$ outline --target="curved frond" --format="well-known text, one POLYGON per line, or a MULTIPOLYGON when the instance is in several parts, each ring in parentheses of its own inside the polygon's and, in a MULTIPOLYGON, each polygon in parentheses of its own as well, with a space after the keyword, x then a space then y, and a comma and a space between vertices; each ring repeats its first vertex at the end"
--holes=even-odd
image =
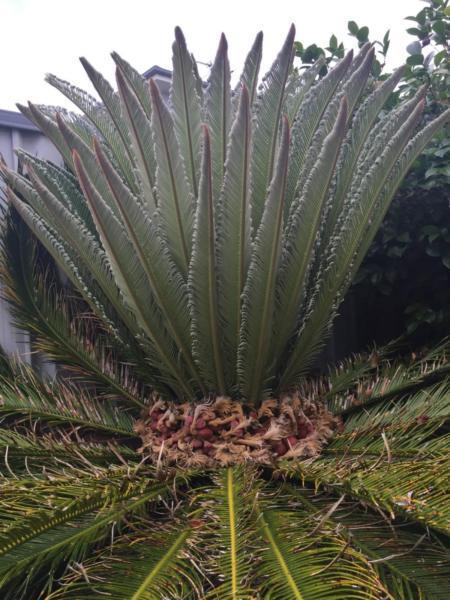
POLYGON ((136 187, 136 182, 133 173, 133 166, 130 160, 127 149, 124 144, 123 139, 119 134, 115 125, 104 105, 89 94, 83 90, 51 74, 47 74, 46 81, 61 92, 81 110, 103 136, 126 177, 129 184, 136 187))

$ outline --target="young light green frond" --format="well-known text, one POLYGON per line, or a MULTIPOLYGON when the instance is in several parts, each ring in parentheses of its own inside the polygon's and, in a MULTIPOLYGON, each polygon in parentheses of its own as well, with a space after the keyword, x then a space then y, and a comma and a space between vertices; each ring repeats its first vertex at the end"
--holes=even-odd
MULTIPOLYGON (((70 165, 75 173, 74 157, 74 151, 78 154, 86 165, 86 170, 90 178, 95 182, 96 186, 104 201, 117 216, 117 211, 114 200, 97 164, 93 150, 73 129, 69 123, 65 121, 61 115, 57 112, 56 119, 59 128, 67 144, 71 151, 71 160, 70 165)), ((92 142, 92 137, 89 141, 90 145, 92 142)))
MULTIPOLYGON (((101 316, 105 314, 100 301, 93 294, 93 286, 88 284, 84 277, 83 268, 93 275, 107 297, 124 321, 130 327, 130 317, 112 278, 108 260, 96 237, 89 232, 76 214, 71 214, 60 200, 55 197, 38 177, 35 172, 31 170, 31 175, 36 189, 40 195, 23 179, 19 190, 36 212, 32 211, 17 199, 11 200, 18 211, 26 215, 28 225, 79 290, 82 295, 87 298, 90 304, 94 303, 95 309, 102 311, 101 316)), ((13 192, 8 194, 13 199, 13 192)))
POLYGON ((225 392, 225 379, 221 341, 221 331, 222 325, 219 314, 217 279, 216 236, 215 224, 217 207, 214 206, 212 184, 212 170, 210 138, 208 129, 205 124, 204 129, 202 167, 194 230, 192 257, 189 269, 188 283, 189 301, 191 315, 193 346, 193 354, 207 387, 209 391, 217 390, 220 394, 225 392))
POLYGON ((246 58, 242 72, 237 85, 234 90, 234 96, 232 100, 234 111, 238 109, 239 96, 244 85, 248 91, 250 108, 252 106, 256 97, 257 89, 258 79, 262 56, 263 37, 263 33, 261 30, 256 36, 252 46, 246 58))
POLYGON ((205 94, 205 121, 209 129, 211 141, 211 153, 213 196, 214 205, 218 205, 220 190, 221 190, 227 157, 228 135, 232 120, 231 91, 230 82, 230 67, 228 57, 228 46, 226 38, 222 33, 216 56, 212 66, 205 94))
POLYGON ((30 102, 29 101, 28 106, 17 104, 18 109, 31 121, 51 140, 62 156, 68 165, 72 165, 72 159, 70 149, 64 139, 55 120, 51 119, 42 112, 39 107, 30 102))
POLYGON ((342 205, 350 184, 354 169, 360 153, 370 133, 376 119, 380 111, 400 80, 404 71, 404 67, 400 67, 394 73, 372 92, 359 108, 354 117, 338 162, 337 169, 338 174, 332 202, 327 216, 326 229, 328 235, 333 230, 342 209, 342 205))
POLYGON ((289 160, 289 165, 286 195, 286 214, 288 214, 296 196, 298 179, 308 150, 320 121, 340 82, 347 74, 354 54, 350 51, 329 73, 308 91, 301 104, 292 128, 292 141, 289 160))
POLYGON ((116 52, 112 52, 111 55, 116 65, 131 87, 131 88, 138 99, 149 121, 151 121, 151 112, 152 114, 150 94, 148 84, 148 83, 144 77, 125 60, 116 52))
POLYGON ((396 132, 411 114, 420 100, 424 100, 426 95, 426 86, 422 86, 417 91, 412 98, 402 103, 390 112, 386 112, 373 126, 362 149, 356 165, 356 171, 352 185, 355 185, 356 177, 364 175, 364 167, 372 164, 377 157, 380 151, 396 132))
POLYGON ((124 229, 92 184, 80 158, 75 151, 74 156, 75 167, 82 188, 91 210, 95 223, 111 264, 115 279, 129 305, 137 319, 139 325, 149 338, 143 342, 150 353, 150 359, 177 388, 190 396, 192 392, 184 377, 183 368, 176 359, 173 345, 163 325, 157 308, 154 303, 142 266, 124 229))
POLYGON ((279 154, 264 211, 253 248, 246 282, 243 293, 242 322, 238 361, 238 370, 241 393, 251 404, 261 403, 265 384, 273 373, 275 357, 270 357, 275 303, 275 289, 282 247, 283 216, 289 146, 289 125, 284 117, 279 154))
POLYGON ((52 600, 72 598, 78 600, 91 599, 97 595, 98 587, 95 582, 99 580, 105 581, 106 585, 102 586, 102 592, 113 600, 121 600, 126 597, 132 600, 152 600, 158 597, 163 589, 166 598, 175 598, 186 597, 183 592, 200 590, 199 576, 190 563, 189 558, 189 544, 194 531, 182 521, 179 523, 163 524, 141 527, 131 534, 121 536, 113 547, 84 562, 82 571, 75 570, 76 576, 70 574, 66 577, 67 583, 61 591, 51 595, 52 600))
POLYGON ((201 137, 201 94, 199 95, 202 85, 198 86, 198 79, 197 66, 193 57, 188 52, 184 35, 180 28, 175 27, 175 40, 172 47, 173 53, 172 61, 173 65, 172 82, 170 96, 175 133, 177 138, 181 154, 184 158, 186 173, 195 199, 198 194, 198 185, 200 173, 201 137))
POLYGON ((154 81, 150 79, 150 87, 153 111, 152 116, 152 123, 157 167, 156 178, 156 185, 158 205, 158 217, 162 235, 167 244, 175 262, 183 276, 187 277, 192 245, 192 238, 194 211, 194 201, 191 188, 186 177, 185 168, 177 140, 175 135, 174 122, 170 112, 163 100, 157 86, 154 81))
POLYGON ((368 235, 364 238, 358 252, 351 275, 353 276, 363 259, 378 229, 382 222, 392 199, 403 179, 413 163, 439 129, 450 121, 450 108, 429 123, 412 138, 398 158, 385 183, 378 196, 377 211, 372 211, 371 216, 372 219, 368 235))
POLYGON ((254 131, 252 143, 251 193, 252 223, 255 232, 257 231, 263 215, 268 189, 274 174, 282 115, 282 110, 285 94, 285 87, 291 68, 293 57, 293 46, 296 28, 292 25, 282 48, 271 68, 264 78, 255 105, 254 131))
POLYGON ((84 279, 78 268, 62 243, 58 240, 42 218, 29 206, 18 198, 11 189, 7 189, 7 196, 8 200, 32 232, 39 240, 73 284, 80 292, 85 299, 92 307, 95 313, 96 312, 107 324, 109 320, 106 314, 105 309, 98 297, 84 279))
POLYGON ((214 479, 215 487, 206 490, 205 498, 210 504, 210 532, 212 536, 209 555, 206 559, 206 566, 216 577, 218 582, 206 597, 212 599, 229 598, 233 600, 242 600, 251 597, 250 574, 256 560, 255 553, 255 546, 256 528, 252 518, 252 513, 259 485, 255 480, 255 473, 248 468, 238 467, 229 467, 216 474, 214 479))
POLYGON ((41 182, 65 207, 72 214, 76 215, 82 222, 92 235, 97 236, 97 232, 85 199, 78 185, 77 179, 69 170, 55 165, 47 161, 42 160, 24 151, 20 150, 16 152, 20 161, 29 168, 37 175, 41 182))
MULTIPOLYGON (((351 65, 338 85, 335 94, 330 100, 324 111, 321 119, 311 140, 310 145, 305 154, 302 166, 300 170, 297 182, 297 189, 296 196, 293 201, 290 208, 290 215, 289 224, 293 219, 298 205, 301 201, 302 192, 307 183, 311 172, 319 158, 320 153, 326 137, 333 129, 339 111, 342 98, 346 97, 347 107, 347 123, 351 120, 354 108, 360 97, 366 85, 372 66, 374 55, 373 47, 366 55, 360 66, 351 73, 353 64, 351 65)), ((334 193, 333 198, 332 202, 334 202, 334 193)))
POLYGON ((156 165, 150 121, 146 113, 130 85, 118 67, 116 70, 116 79, 121 100, 122 112, 127 121, 133 154, 137 168, 136 171, 136 176, 140 183, 142 203, 149 217, 153 217, 156 210, 156 200, 154 193, 156 165))
POLYGON ((104 105, 89 94, 83 90, 51 74, 47 74, 46 81, 51 85, 57 89, 76 105, 86 116, 105 139, 115 158, 124 173, 129 184, 136 186, 135 177, 133 173, 133 167, 129 157, 128 150, 125 146, 123 140, 119 134, 115 125, 104 105))
POLYGON ((228 369, 227 368, 228 386, 236 383, 235 378, 241 323, 242 296, 249 266, 251 250, 251 219, 249 197, 251 126, 250 115, 250 99, 246 86, 241 90, 238 110, 231 131, 224 181, 219 208, 217 233, 217 261, 220 309, 225 324, 224 331, 228 369))
POLYGON ((184 357, 193 377, 197 380, 197 384, 202 389, 202 384, 191 356, 190 341, 190 327, 188 309, 186 301, 186 285, 174 264, 167 250, 166 245, 162 242, 154 222, 144 214, 138 201, 124 184, 111 164, 98 142, 94 139, 95 154, 117 204, 122 221, 145 273, 158 307, 166 320, 168 329, 184 357))
MULTIPOLYGON (((45 202, 29 187, 27 181, 23 180, 28 187, 21 188, 27 195, 28 200, 39 210, 43 209, 43 214, 52 220, 52 228, 29 207, 19 200, 11 190, 7 191, 10 201, 31 229, 96 313, 115 336, 120 323, 116 320, 119 317, 131 333, 139 338, 139 329, 133 316, 124 303, 109 269, 109 262, 98 242, 85 228, 78 217, 69 213, 62 203, 57 200, 37 179, 33 173, 36 186, 43 195, 45 202), (111 305, 113 309, 114 322, 109 318, 111 305), (63 232, 65 243, 60 236, 56 231, 63 232), (99 294, 98 284, 106 298, 99 294), (92 283, 91 277, 95 279, 96 285, 92 283), (105 301, 112 303, 105 305, 105 301)), ((158 325, 158 331, 162 330, 158 325)))
POLYGON ((346 96, 342 96, 339 112, 332 130, 325 139, 320 153, 305 183, 296 211, 292 216, 291 225, 283 244, 284 248, 283 261, 280 274, 278 305, 275 321, 275 329, 278 335, 273 348, 275 356, 281 361, 283 354, 283 349, 288 343, 295 331, 299 321, 299 310, 303 305, 309 273, 318 241, 318 234, 323 218, 324 207, 327 197, 330 184, 333 177, 338 156, 346 131, 348 116, 348 106, 346 96))
POLYGON ((324 55, 321 55, 311 67, 307 69, 302 73, 298 73, 295 69, 291 74, 286 85, 286 92, 284 106, 284 111, 287 115, 290 126, 292 127, 296 119, 299 110, 305 98, 306 94, 315 83, 318 75, 325 63, 324 55))
MULTIPOLYGON (((385 147, 377 160, 367 172, 353 199, 351 212, 348 217, 348 221, 336 240, 329 245, 333 250, 333 261, 329 264, 320 283, 309 301, 310 306, 306 308, 304 320, 290 354, 288 363, 281 377, 282 386, 285 388, 293 384, 312 363, 323 346, 323 342, 343 296, 351 281, 349 270, 355 266, 355 255, 362 240, 366 242, 369 237, 367 227, 373 214, 375 202, 387 181, 395 163, 412 134, 419 121, 423 108, 423 101, 420 101, 412 113, 385 147)), ((376 234, 373 230, 370 239, 376 234)))
POLYGON ((193 53, 190 54, 192 62, 193 71, 195 83, 195 87, 200 104, 201 108, 203 105, 204 89, 204 83, 200 75, 197 62, 193 53))
MULTIPOLYGON (((130 153, 130 137, 126 122, 122 114, 121 105, 119 95, 113 89, 103 76, 92 66, 86 58, 80 56, 80 61, 87 74, 116 127, 119 134, 122 139, 124 146, 130 153)), ((131 154, 129 159, 133 160, 131 154)))

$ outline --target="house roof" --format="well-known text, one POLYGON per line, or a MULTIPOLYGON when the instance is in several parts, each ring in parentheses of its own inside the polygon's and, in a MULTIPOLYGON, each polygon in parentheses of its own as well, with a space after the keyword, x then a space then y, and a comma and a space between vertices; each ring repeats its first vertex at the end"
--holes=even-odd
POLYGON ((172 75, 172 71, 168 69, 163 68, 157 65, 153 66, 143 73, 143 77, 146 79, 150 79, 152 77, 159 77, 171 79, 172 75))
POLYGON ((19 129, 37 132, 41 131, 32 123, 32 122, 19 112, 12 111, 0 109, 0 127, 5 127, 13 129, 19 129))

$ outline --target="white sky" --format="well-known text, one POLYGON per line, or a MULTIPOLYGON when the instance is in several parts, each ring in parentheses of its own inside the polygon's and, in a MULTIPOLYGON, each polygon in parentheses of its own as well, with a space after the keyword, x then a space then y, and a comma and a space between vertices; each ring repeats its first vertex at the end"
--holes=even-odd
POLYGON ((407 16, 416 14, 424 4, 417 0, 220 0, 55 0, 0 0, 0 43, 1 71, 0 108, 14 110, 16 102, 31 100, 38 103, 57 104, 70 107, 70 103, 42 79, 49 71, 91 92, 89 82, 77 58, 83 55, 111 81, 115 78, 109 51, 115 50, 140 71, 144 71, 154 64, 171 68, 171 47, 174 25, 181 25, 190 49, 200 61, 209 62, 214 56, 219 36, 222 30, 228 37, 231 68, 238 72, 256 33, 262 28, 265 35, 263 70, 269 66, 282 43, 291 22, 297 26, 296 39, 306 44, 315 42, 327 46, 330 34, 335 33, 340 41, 350 45, 346 22, 351 19, 362 25, 369 26, 371 39, 381 39, 386 29, 391 29, 390 67, 396 66, 405 60, 407 43, 413 39, 404 30, 413 23, 403 20, 407 16))

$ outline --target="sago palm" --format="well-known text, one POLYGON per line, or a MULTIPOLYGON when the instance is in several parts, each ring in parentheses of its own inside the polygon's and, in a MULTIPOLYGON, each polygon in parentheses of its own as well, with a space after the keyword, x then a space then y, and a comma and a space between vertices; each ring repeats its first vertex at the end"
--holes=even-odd
POLYGON ((420 128, 425 90, 390 112, 382 108, 402 76, 401 68, 377 87, 369 80, 374 51, 368 44, 354 58, 351 52, 322 79, 316 80, 320 63, 302 75, 292 68, 294 33, 293 27, 263 83, 258 84, 263 35, 256 37, 234 91, 231 87, 226 38, 222 36, 207 85, 201 81, 180 29, 175 30, 171 95, 167 103, 152 80, 148 83, 116 53, 117 93, 85 59, 81 61, 101 101, 51 75, 47 80, 71 99, 83 114, 31 104, 21 108, 55 144, 65 161, 64 168, 20 151, 21 175, 2 165, 9 208, 4 224, 2 269, 5 292, 17 323, 31 332, 33 347, 55 361, 59 373, 54 381, 38 375, 31 367, 2 359, 0 442, 3 454, 1 491, 0 580, 1 598, 213 598, 250 599, 449 598, 450 566, 447 553, 449 529, 448 435, 445 425, 450 410, 448 344, 401 364, 393 360, 389 350, 355 358, 327 372, 320 354, 338 308, 405 173, 433 135, 450 117, 449 111, 420 128))

